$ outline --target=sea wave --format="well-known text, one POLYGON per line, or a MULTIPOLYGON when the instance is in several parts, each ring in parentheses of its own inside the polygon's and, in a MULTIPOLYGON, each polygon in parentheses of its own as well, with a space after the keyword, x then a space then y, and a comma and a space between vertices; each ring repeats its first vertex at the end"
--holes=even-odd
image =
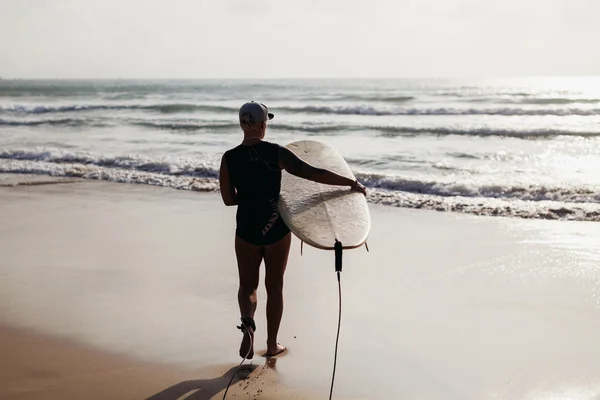
POLYGON ((535 139, 565 136, 596 137, 600 135, 600 129, 597 131, 583 131, 563 129, 549 129, 545 128, 521 129, 507 129, 484 127, 477 127, 469 128, 457 126, 449 127, 422 127, 400 126, 382 126, 371 128, 380 132, 383 137, 391 137, 424 134, 443 136, 453 135, 476 136, 490 137, 494 136, 501 137, 510 137, 526 139, 535 139))
MULTIPOLYGON (((239 123, 221 122, 204 122, 192 120, 183 121, 165 120, 130 120, 126 123, 137 126, 154 129, 180 131, 196 131, 200 130, 223 131, 232 131, 240 129, 239 123)), ((310 133, 316 133, 323 134, 348 131, 349 130, 364 129, 359 126, 350 127, 345 125, 335 124, 313 124, 307 123, 289 124, 277 123, 270 123, 270 129, 282 131, 300 131, 310 133)))
MULTIPOLYGON (((379 116, 470 116, 474 115, 507 116, 600 116, 600 108, 569 108, 561 107, 529 108, 510 107, 496 108, 455 108, 451 107, 433 108, 378 107, 365 105, 357 106, 287 106, 273 107, 273 109, 293 113, 379 116)), ((217 105, 189 103, 139 104, 123 104, 103 103, 101 104, 25 105, 0 105, 0 113, 17 115, 85 112, 94 111, 117 111, 121 110, 146 111, 162 114, 191 113, 205 112, 210 113, 222 113, 235 115, 239 108, 217 105)), ((392 97, 393 101, 404 101, 410 99, 409 97, 392 97)), ((539 104, 552 104, 550 103, 535 103, 539 104)))
POLYGON ((291 112, 299 112, 323 114, 358 115, 381 116, 458 116, 479 115, 502 116, 600 116, 600 108, 589 109, 585 108, 539 108, 535 109, 527 108, 405 108, 383 109, 370 106, 306 106, 304 107, 281 107, 279 108, 291 112))
POLYGON ((417 194, 425 194, 443 197, 461 197, 507 199, 515 199, 523 201, 550 201, 574 203, 600 203, 600 188, 576 187, 563 187, 543 185, 535 185, 523 186, 507 184, 481 184, 457 181, 453 182, 411 179, 402 177, 396 177, 374 174, 357 174, 357 178, 368 187, 398 192, 405 192, 417 194))
POLYGON ((20 160, 4 160, 0 159, 0 173, 31 174, 46 175, 58 177, 66 177, 108 181, 119 183, 131 183, 172 188, 176 189, 200 191, 216 191, 218 188, 218 182, 215 178, 184 176, 165 175, 160 173, 126 169, 104 167, 95 165, 75 164, 70 163, 58 164, 48 162, 20 160))
MULTIPOLYGON (((475 96, 471 97, 467 97, 456 100, 461 103, 488 104, 522 105, 553 106, 575 105, 579 104, 584 105, 600 105, 600 98, 568 98, 556 97, 552 98, 534 97, 511 97, 502 96, 498 97, 492 96, 475 96)), ((578 114, 570 114, 574 116, 578 114)))
MULTIPOLYGON (((309 135, 328 135, 345 134, 349 132, 369 131, 374 132, 384 137, 411 136, 424 134, 428 135, 445 136, 450 135, 511 137, 528 139, 535 138, 546 138, 560 136, 572 136, 591 137, 600 136, 600 131, 583 131, 564 129, 548 129, 544 128, 530 129, 506 129, 483 127, 463 127, 459 126, 441 127, 437 126, 427 127, 407 126, 335 123, 309 123, 305 122, 288 124, 276 122, 270 122, 270 129, 277 131, 303 132, 309 135)), ((177 121, 173 120, 126 120, 125 123, 152 129, 191 131, 203 130, 224 131, 232 131, 239 128, 239 124, 226 122, 205 122, 194 120, 177 121)))
MULTIPOLYGON (((600 221, 600 191, 587 188, 567 188, 543 186, 479 185, 470 183, 429 181, 379 175, 358 173, 356 177, 368 187, 370 201, 378 204, 409 208, 459 212, 470 214, 527 218, 600 221)), ((83 153, 74 153, 56 150, 5 150, 0 153, 0 173, 21 173, 101 180, 123 183, 133 183, 187 190, 217 192, 218 188, 218 168, 200 161, 156 159, 140 157, 112 157, 83 153)))
POLYGON ((366 98, 367 100, 378 101, 396 103, 411 101, 416 99, 416 97, 414 96, 392 95, 388 96, 367 96, 366 98))
POLYGON ((214 178, 218 177, 218 172, 215 168, 200 162, 193 162, 188 160, 156 159, 138 156, 109 156, 83 152, 72 152, 64 150, 54 149, 28 150, 29 149, 16 149, 12 150, 0 150, 0 159, 9 160, 31 161, 42 162, 55 165, 64 164, 80 165, 90 167, 96 167, 109 168, 142 172, 148 172, 173 176, 180 176, 214 178))
MULTIPOLYGON (((357 173, 357 178, 368 187, 390 191, 432 195, 442 197, 500 198, 527 201, 551 201, 575 203, 600 203, 600 188, 582 187, 565 187, 541 185, 518 186, 520 185, 494 183, 484 184, 460 181, 421 180, 397 176, 392 176, 368 173, 357 173)), ((31 161, 57 165, 66 164, 117 169, 166 175, 208 178, 217 178, 219 173, 216 165, 207 164, 201 160, 185 159, 156 158, 137 156, 114 156, 100 155, 87 152, 75 152, 51 148, 52 149, 22 149, 0 150, 0 160, 31 161)))
MULTIPOLYGON (((202 130, 217 131, 228 131, 241 129, 238 122, 228 122, 210 121, 195 119, 153 119, 131 118, 96 118, 90 117, 86 118, 70 117, 59 118, 53 117, 38 117, 35 120, 30 117, 24 118, 0 118, 0 126, 12 126, 16 127, 23 126, 41 126, 45 125, 52 126, 81 127, 87 126, 96 127, 112 127, 116 125, 128 125, 151 129, 179 131, 198 131, 202 130)), ((302 131, 310 133, 322 133, 358 129, 362 129, 362 126, 349 127, 342 124, 318 124, 306 123, 290 124, 276 123, 270 123, 271 129, 286 131, 302 131)))
POLYGON ((237 108, 221 106, 187 103, 143 104, 117 104, 105 103, 103 104, 84 104, 50 105, 0 105, 0 112, 18 114, 37 114, 60 113, 68 113, 84 111, 93 111, 108 110, 112 111, 125 110, 141 110, 152 111, 165 114, 173 113, 194 112, 202 111, 209 112, 226 112, 233 113, 237 112, 237 108))
MULTIPOLYGON (((531 219, 546 219, 584 221, 600 221, 600 205, 585 203, 569 203, 554 201, 528 201, 517 199, 453 196, 445 197, 432 194, 393 190, 369 187, 368 201, 386 206, 431 210, 443 212, 454 212, 477 215, 513 217, 531 219)), ((61 163, 22 159, 0 159, 0 173, 33 174, 107 181, 119 183, 150 185, 185 190, 208 192, 218 192, 219 188, 218 178, 210 177, 166 174, 158 172, 108 167, 91 164, 61 163)))
MULTIPOLYGON (((458 135, 464 136, 499 137, 509 137, 525 139, 539 139, 563 136, 596 137, 600 136, 600 131, 587 131, 563 129, 534 128, 530 129, 508 129, 484 127, 463 127, 459 125, 446 127, 434 126, 408 126, 356 124, 316 123, 303 123, 289 124, 273 122, 269 126, 273 131, 302 132, 308 135, 335 135, 361 131, 372 132, 383 137, 392 137, 425 135, 444 136, 458 135)), ((151 129, 187 132, 192 133, 202 131, 225 132, 231 132, 239 130, 239 124, 231 122, 205 121, 193 119, 180 120, 170 119, 140 119, 130 118, 118 119, 96 118, 78 118, 68 117, 66 118, 17 119, 0 119, 0 126, 26 127, 31 126, 98 127, 96 128, 111 127, 119 125, 128 125, 151 129)))
MULTIPOLYGON (((334 99, 344 100, 365 101, 370 101, 386 103, 403 103, 418 99, 414 96, 404 95, 376 95, 364 94, 362 95, 340 95, 334 99)), ((311 100, 310 98, 306 100, 311 100)))
POLYGON ((572 221, 593 221, 600 222, 600 205, 596 204, 554 202, 554 201, 535 202, 512 199, 472 198, 459 196, 455 197, 442 197, 433 195, 404 192, 397 192, 375 189, 369 191, 369 200, 374 203, 387 206, 427 210, 442 212, 453 212, 480 216, 501 217, 509 217, 527 219, 538 219, 572 221))
POLYGON ((169 121, 135 120, 131 120, 127 122, 132 125, 148 128, 155 129, 180 131, 186 131, 209 130, 215 131, 239 129, 239 124, 223 122, 224 123, 211 122, 189 121, 169 121))
POLYGON ((57 118, 35 119, 36 120, 28 119, 4 119, 0 118, 0 126, 37 126, 46 125, 55 126, 78 127, 88 126, 99 127, 109 126, 110 125, 107 121, 87 118, 57 118))
POLYGON ((600 98, 530 98, 528 99, 520 99, 518 103, 525 104, 548 105, 580 104, 596 104, 600 103, 600 98))
POLYGON ((481 97, 486 96, 490 98, 504 97, 508 97, 525 98, 536 96, 536 93, 530 92, 514 91, 508 90, 487 92, 489 91, 482 91, 482 88, 475 86, 470 87, 461 87, 462 91, 459 90, 455 91, 435 91, 431 93, 437 96, 448 97, 466 98, 473 97, 481 97))

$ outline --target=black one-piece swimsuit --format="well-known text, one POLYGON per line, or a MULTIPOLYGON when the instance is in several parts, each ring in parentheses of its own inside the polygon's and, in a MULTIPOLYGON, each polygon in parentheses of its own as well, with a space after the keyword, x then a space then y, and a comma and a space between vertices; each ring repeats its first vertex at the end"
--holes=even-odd
POLYGON ((279 214, 277 203, 280 193, 282 173, 278 163, 279 145, 264 140, 254 145, 240 145, 225 152, 225 159, 232 184, 237 189, 238 203, 236 218, 236 234, 245 241, 257 246, 269 245, 278 241, 287 235, 290 231, 279 214))

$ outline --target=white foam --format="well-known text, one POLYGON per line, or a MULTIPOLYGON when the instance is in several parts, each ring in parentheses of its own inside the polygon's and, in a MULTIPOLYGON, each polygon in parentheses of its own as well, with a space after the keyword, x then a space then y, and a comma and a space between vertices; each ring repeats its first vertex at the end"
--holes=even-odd
MULTIPOLYGON (((590 221, 600 221, 600 203, 573 203, 558 201, 537 201, 512 198, 502 198, 480 197, 471 192, 472 197, 457 195, 448 195, 444 196, 427 193, 415 193, 404 190, 432 187, 429 185, 421 185, 417 182, 403 185, 401 190, 382 189, 371 180, 366 179, 365 183, 370 186, 368 200, 373 203, 397 207, 464 213, 476 215, 499 216, 541 219, 552 219, 590 221)), ((123 183, 134 183, 165 187, 182 190, 203 191, 219 191, 218 179, 214 177, 198 177, 187 175, 177 175, 133 169, 127 169, 69 162, 63 161, 59 163, 45 161, 22 159, 0 159, 0 173, 22 173, 101 180, 123 183)), ((470 189, 462 192, 469 193, 470 189)))
POLYGON ((52 165, 68 164, 72 166, 78 165, 91 168, 98 167, 169 175, 208 178, 216 178, 218 173, 215 167, 208 164, 185 159, 169 159, 160 157, 126 156, 115 156, 99 155, 87 152, 74 152, 53 148, 43 148, 41 149, 17 149, 0 151, 0 159, 12 160, 39 161, 52 165))
POLYGON ((456 196, 452 197, 443 197, 426 194, 420 194, 404 192, 396 192, 377 189, 371 189, 369 193, 369 201, 374 203, 388 206, 430 210, 444 212, 455 212, 483 216, 490 216, 513 217, 529 219, 541 219, 583 221, 600 221, 600 204, 570 203, 551 201, 528 201, 516 199, 500 199, 456 196))
POLYGON ((418 194, 425 194, 442 197, 453 197, 457 196, 464 197, 499 199, 512 199, 524 201, 548 201, 578 203, 600 203, 600 188, 586 187, 564 187, 545 185, 534 185, 522 186, 511 184, 490 183, 486 184, 469 183, 462 181, 452 181, 432 180, 426 181, 422 180, 373 174, 357 174, 358 179, 369 187, 382 189, 390 191, 418 194))
POLYGON ((175 189, 199 191, 214 191, 218 189, 218 181, 213 178, 207 178, 187 176, 177 176, 160 174, 160 173, 104 167, 93 165, 86 165, 70 163, 66 163, 58 164, 49 162, 22 160, 0 160, 0 172, 9 173, 19 173, 36 174, 65 177, 70 177, 88 179, 103 180, 120 183, 132 183, 166 187, 175 189))

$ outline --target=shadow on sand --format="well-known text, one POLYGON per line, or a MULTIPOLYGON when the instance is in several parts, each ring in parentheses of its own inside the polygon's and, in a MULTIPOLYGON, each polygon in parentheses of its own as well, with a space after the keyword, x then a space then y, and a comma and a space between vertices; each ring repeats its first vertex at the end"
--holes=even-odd
MULTIPOLYGON (((231 368, 221 376, 213 378, 207 379, 189 380, 181 382, 145 399, 148 400, 176 400, 181 398, 186 395, 185 400, 209 400, 217 394, 226 388, 233 374, 237 370, 238 366, 231 368)), ((239 381, 247 379, 250 374, 260 365, 242 365, 231 382, 231 386, 235 385, 239 381)))

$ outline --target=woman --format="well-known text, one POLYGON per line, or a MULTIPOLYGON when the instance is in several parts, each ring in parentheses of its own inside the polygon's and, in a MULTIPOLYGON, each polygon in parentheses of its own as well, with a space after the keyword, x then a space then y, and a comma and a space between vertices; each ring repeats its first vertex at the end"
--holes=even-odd
POLYGON ((291 242, 291 233, 279 214, 277 206, 280 190, 282 168, 294 175, 317 182, 333 185, 347 186, 366 195, 366 190, 359 182, 324 169, 314 167, 303 161, 287 148, 263 140, 265 136, 267 121, 274 117, 264 104, 253 102, 243 104, 239 111, 239 118, 244 137, 241 144, 225 152, 221 160, 220 173, 220 189, 223 201, 228 206, 237 205, 235 247, 239 277, 238 301, 241 314, 242 325, 238 327, 244 334, 239 351, 240 357, 253 358, 253 339, 255 329, 254 316, 257 305, 257 292, 260 264, 264 259, 266 272, 265 285, 267 296, 266 312, 267 320, 267 349, 265 356, 269 357, 282 353, 287 348, 277 343, 277 336, 283 311, 283 283, 291 242))

